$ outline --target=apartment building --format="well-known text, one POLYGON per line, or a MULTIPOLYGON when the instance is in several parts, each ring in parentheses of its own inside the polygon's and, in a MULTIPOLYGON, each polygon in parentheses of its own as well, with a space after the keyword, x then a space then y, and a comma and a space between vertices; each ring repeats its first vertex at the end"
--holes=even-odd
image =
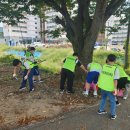
MULTIPOLYGON (((127 36, 127 27, 128 26, 124 25, 119 27, 121 28, 117 31, 119 32, 114 32, 110 35, 108 35, 109 33, 106 29, 105 33, 105 36, 108 40, 110 44, 124 44, 125 41, 127 36)), ((119 18, 115 17, 116 16, 111 16, 107 22, 106 21, 106 26, 110 26, 113 27, 114 25, 118 25, 119 23, 119 18)))
MULTIPOLYGON (((61 28, 61 26, 56 24, 54 20, 54 18, 58 15, 60 18, 61 14, 51 9, 49 11, 48 9, 45 13, 47 18, 45 24, 45 31, 48 32, 56 30, 57 28, 61 28)), ((53 34, 46 33, 45 36, 45 42, 50 43, 61 43, 67 41, 66 34, 65 32, 62 32, 61 36, 55 38, 51 35, 53 34)))
POLYGON ((10 41, 16 43, 16 42, 19 43, 19 42, 22 43, 32 43, 32 42, 40 40, 40 20, 38 16, 29 15, 25 15, 26 18, 21 20, 18 24, 14 26, 8 25, 5 23, 3 23, 3 34, 5 39, 7 43, 10 41))

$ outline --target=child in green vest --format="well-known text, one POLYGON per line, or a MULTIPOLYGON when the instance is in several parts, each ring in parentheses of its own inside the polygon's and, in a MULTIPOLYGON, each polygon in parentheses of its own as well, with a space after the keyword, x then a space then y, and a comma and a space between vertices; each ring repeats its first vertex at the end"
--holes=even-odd
POLYGON ((64 86, 67 79, 67 93, 74 93, 73 89, 73 85, 74 75, 76 65, 83 69, 86 73, 87 71, 85 68, 78 59, 78 54, 76 53, 72 54, 74 55, 69 56, 66 58, 65 59, 63 62, 64 62, 61 72, 60 88, 60 92, 62 95, 65 90, 64 86))
POLYGON ((23 73, 23 77, 21 85, 19 89, 19 91, 21 91, 25 89, 26 87, 26 83, 28 78, 29 84, 29 88, 30 86, 29 92, 35 91, 34 90, 33 82, 34 68, 33 63, 29 61, 26 61, 22 63, 20 60, 16 59, 15 60, 14 58, 13 63, 14 68, 13 77, 16 77, 17 69, 22 68, 24 72, 23 73))
POLYGON ((109 97, 110 103, 110 107, 111 119, 116 119, 117 115, 116 117, 116 106, 115 97, 117 94, 117 84, 119 77, 119 71, 117 67, 115 66, 114 65, 116 60, 116 56, 114 54, 110 54, 109 56, 108 54, 107 60, 107 64, 103 65, 101 74, 100 74, 98 82, 98 86, 101 90, 101 101, 100 106, 98 112, 99 115, 108 113, 105 110, 105 106, 107 97, 109 97))
MULTIPOLYGON (((128 94, 128 89, 130 81, 129 82, 129 77, 124 70, 122 66, 121 68, 121 66, 116 64, 116 65, 119 70, 120 77, 118 81, 117 88, 119 90, 125 89, 123 96, 124 101, 126 98, 127 100, 128 94)), ((117 99, 116 103, 117 105, 120 104, 117 99)))
POLYGON ((94 97, 97 97, 97 90, 96 86, 98 79, 100 73, 102 69, 101 65, 99 63, 91 62, 93 63, 89 63, 87 67, 87 71, 88 69, 89 71, 86 78, 85 89, 87 89, 83 92, 83 96, 84 95, 87 97, 89 93, 90 85, 91 84, 93 83, 94 87, 94 92, 93 93, 94 97))
POLYGON ((36 82, 35 77, 36 76, 38 76, 39 83, 43 82, 43 80, 41 78, 38 66, 38 62, 34 56, 35 48, 34 47, 30 47, 26 52, 25 57, 26 55, 26 59, 34 63, 34 71, 33 82, 36 82))

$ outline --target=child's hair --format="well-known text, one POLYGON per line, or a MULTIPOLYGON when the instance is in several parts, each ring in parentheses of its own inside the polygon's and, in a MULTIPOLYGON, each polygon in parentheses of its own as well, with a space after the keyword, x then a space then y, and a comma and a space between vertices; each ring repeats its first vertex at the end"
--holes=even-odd
POLYGON ((35 51, 35 47, 31 47, 30 46, 29 51, 35 51))
POLYGON ((13 62, 13 66, 16 66, 20 63, 22 62, 18 59, 14 59, 13 62))
POLYGON ((114 62, 116 61, 116 56, 113 54, 109 54, 107 58, 107 61, 114 62))
POLYGON ((78 53, 74 52, 73 55, 74 56, 78 56, 78 53))

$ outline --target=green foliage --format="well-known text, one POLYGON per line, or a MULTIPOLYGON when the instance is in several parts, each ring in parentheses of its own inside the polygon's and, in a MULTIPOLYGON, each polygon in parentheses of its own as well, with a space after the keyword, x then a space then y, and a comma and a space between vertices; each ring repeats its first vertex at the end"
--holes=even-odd
POLYGON ((0 52, 1 52, 5 51, 9 49, 9 48, 10 47, 5 44, 0 44, 0 52))
MULTIPOLYGON (((55 73, 59 73, 61 68, 63 64, 63 61, 67 56, 72 54, 73 53, 72 48, 46 48, 40 49, 42 48, 37 48, 37 50, 42 52, 42 57, 41 55, 40 60, 45 60, 43 59, 47 60, 45 61, 40 64, 39 63, 40 68, 46 72, 55 73)), ((123 63, 124 58, 124 54, 117 52, 109 51, 97 50, 99 51, 94 51, 93 61, 97 62, 103 65, 104 64, 105 64, 106 59, 109 54, 112 53, 116 55, 117 57, 117 62, 121 64, 123 63)), ((15 57, 12 55, 4 55, 4 52, 2 56, 1 54, 0 60, 0 64, 12 64, 12 62, 15 57)), ((2 50, 5 51, 5 48, 2 50)), ((18 49, 21 50, 21 48, 18 49)), ((2 54, 2 51, 1 52, 2 54)), ((128 70, 129 72, 129 69, 128 70)))
POLYGON ((44 49, 43 52, 42 57, 39 59, 46 59, 46 61, 40 64, 40 67, 47 71, 54 73, 59 73, 60 70, 62 66, 63 62, 63 61, 65 58, 66 57, 71 54, 72 54, 72 50, 71 49, 61 48, 46 48, 48 49, 44 49))
POLYGON ((13 59, 14 59, 16 58, 12 55, 4 55, 0 57, 0 64, 8 64, 6 65, 10 64, 11 66, 13 59))
POLYGON ((124 59, 124 54, 117 52, 109 51, 99 50, 94 52, 93 61, 97 62, 101 64, 105 64, 107 56, 110 54, 112 54, 116 55, 117 59, 117 61, 116 62, 121 64, 122 65, 123 65, 124 59))

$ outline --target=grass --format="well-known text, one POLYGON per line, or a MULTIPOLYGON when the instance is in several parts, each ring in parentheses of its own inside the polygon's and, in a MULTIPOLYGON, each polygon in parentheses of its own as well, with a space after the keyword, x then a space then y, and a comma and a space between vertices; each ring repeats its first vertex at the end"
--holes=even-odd
MULTIPOLYGON (((59 73, 60 70, 62 66, 63 62, 62 62, 66 56, 72 54, 72 49, 70 48, 39 48, 36 50, 41 51, 42 55, 40 58, 41 60, 45 59, 47 60, 43 62, 39 65, 42 70, 53 73, 59 73)), ((117 54, 117 52, 101 50, 96 50, 98 51, 94 51, 94 54, 93 61, 97 62, 101 64, 104 64, 106 60, 107 55, 111 53, 115 54, 118 57, 117 62, 123 65, 124 54, 118 52, 117 54)), ((14 58, 16 58, 15 56, 11 55, 6 55, 2 52, 9 50, 10 49, 19 50, 23 50, 26 48, 13 47, 9 47, 5 45, 3 47, 3 44, 0 48, 1 55, 0 58, 0 63, 11 63, 14 58)), ((130 70, 129 68, 128 70, 130 70)))

